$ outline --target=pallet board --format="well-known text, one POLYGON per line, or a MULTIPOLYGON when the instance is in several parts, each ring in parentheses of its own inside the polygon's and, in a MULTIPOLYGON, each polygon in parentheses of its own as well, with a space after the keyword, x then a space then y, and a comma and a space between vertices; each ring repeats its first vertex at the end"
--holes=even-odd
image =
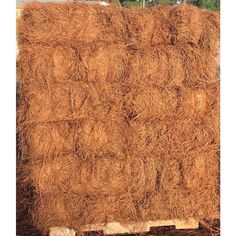
MULTIPOLYGON (((104 235, 122 234, 126 234, 141 233, 149 232, 151 227, 176 226, 174 227, 177 229, 198 229, 199 225, 198 221, 192 218, 191 218, 187 220, 180 220, 176 219, 172 220, 161 220, 155 221, 139 222, 131 224, 121 224, 118 222, 113 222, 105 224, 101 224, 89 225, 83 228, 82 230, 83 232, 98 231, 103 231, 104 235)), ((76 231, 61 227, 52 227, 51 229, 50 227, 50 232, 49 236, 76 236, 76 231)))

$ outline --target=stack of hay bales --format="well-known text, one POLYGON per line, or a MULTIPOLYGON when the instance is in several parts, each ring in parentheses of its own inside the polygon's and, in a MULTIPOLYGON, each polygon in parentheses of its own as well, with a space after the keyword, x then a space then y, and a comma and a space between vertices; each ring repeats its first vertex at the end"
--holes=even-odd
POLYGON ((39 229, 46 231, 51 227, 62 226, 79 230, 89 224, 117 221, 123 223, 163 219, 184 219, 193 217, 199 220, 219 218, 219 81, 217 77, 217 43, 219 39, 219 14, 207 12, 189 5, 168 6, 162 5, 148 9, 124 9, 112 6, 105 7, 98 5, 69 3, 65 4, 48 4, 33 3, 25 5, 20 19, 18 40, 20 49, 18 66, 20 75, 20 95, 18 109, 19 157, 19 169, 26 168, 21 180, 31 184, 31 197, 34 202, 29 205, 34 223, 39 229))

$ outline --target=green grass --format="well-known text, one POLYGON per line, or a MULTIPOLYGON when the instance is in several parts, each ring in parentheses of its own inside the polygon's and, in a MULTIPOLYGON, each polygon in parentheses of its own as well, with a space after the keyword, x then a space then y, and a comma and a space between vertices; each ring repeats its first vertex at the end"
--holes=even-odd
POLYGON ((109 0, 111 1, 106 1, 114 4, 118 4, 119 6, 119 3, 120 5, 119 0, 109 0))
MULTIPOLYGON (((212 11, 219 11, 220 9, 220 0, 201 0, 200 7, 201 8, 206 9, 212 11)), ((138 2, 134 0, 130 1, 128 1, 124 3, 124 7, 130 8, 133 7, 141 7, 141 2, 138 2)), ((171 3, 172 4, 176 1, 174 0, 160 0, 160 4, 167 4, 171 3)), ((146 3, 146 7, 150 7, 152 5, 146 3)), ((191 2, 191 0, 188 1, 191 2)))
POLYGON ((124 2, 124 7, 128 8, 137 7, 141 7, 141 2, 135 1, 126 1, 128 2, 124 2))
POLYGON ((218 0, 214 1, 216 0, 212 1, 214 0, 202 0, 201 3, 200 7, 204 9, 206 9, 212 11, 219 11, 220 9, 220 0, 216 1, 218 0))
MULTIPOLYGON (((128 1, 124 3, 124 7, 128 8, 137 7, 142 7, 142 4, 140 0, 139 2, 134 0, 135 1, 128 1)), ((146 7, 147 8, 152 6, 156 4, 155 3, 153 4, 146 2, 145 8, 146 7)))

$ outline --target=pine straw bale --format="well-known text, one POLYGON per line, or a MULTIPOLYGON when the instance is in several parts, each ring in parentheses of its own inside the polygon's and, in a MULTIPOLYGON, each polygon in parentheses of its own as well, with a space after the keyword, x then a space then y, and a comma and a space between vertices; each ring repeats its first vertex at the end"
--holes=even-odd
POLYGON ((168 121, 168 120, 161 121, 157 119, 144 122, 138 120, 131 122, 132 129, 131 133, 129 137, 129 143, 131 150, 135 149, 142 154, 145 153, 152 158, 154 154, 157 165, 161 164, 158 162, 160 157, 166 158, 169 156, 177 157, 183 154, 187 154, 193 151, 206 150, 206 152, 212 150, 217 151, 219 146, 219 140, 218 133, 215 129, 210 120, 198 122, 198 123, 191 120, 172 120, 168 121))
POLYGON ((85 45, 92 43, 98 44, 101 42, 110 44, 114 42, 129 45, 153 45, 179 43, 189 43, 198 44, 200 40, 205 46, 209 46, 211 36, 217 36, 217 30, 219 33, 219 14, 204 12, 190 5, 181 5, 172 7, 168 5, 159 6, 149 9, 123 9, 113 6, 115 5, 105 7, 97 4, 90 4, 82 3, 78 4, 72 3, 61 4, 49 3, 44 4, 40 3, 31 3, 25 5, 22 15, 19 22, 19 32, 18 41, 22 43, 25 42, 41 42, 45 41, 52 44, 72 44, 79 43, 85 45))
POLYGON ((96 117, 87 119, 81 122, 81 126, 77 129, 78 135, 78 149, 86 155, 93 155, 101 153, 110 153, 116 156, 122 156, 124 149, 124 142, 125 138, 124 133, 125 127, 125 123, 117 120, 121 117, 115 115, 117 114, 115 113, 111 114, 108 114, 106 119, 98 120, 96 117))
POLYGON ((130 176, 127 169, 126 162, 124 157, 115 156, 110 154, 103 154, 103 155, 92 158, 88 161, 82 163, 81 167, 79 169, 80 177, 83 188, 79 193, 82 193, 90 195, 117 195, 124 194, 127 190, 129 182, 130 176))
POLYGON ((154 157, 145 155, 145 154, 148 154, 143 152, 139 153, 140 149, 134 151, 131 146, 130 151, 133 156, 130 156, 128 160, 126 165, 130 175, 129 183, 128 188, 127 188, 132 196, 136 199, 145 194, 148 193, 155 191, 156 187, 156 170, 155 161, 154 157))
POLYGON ((184 64, 182 60, 182 52, 175 47, 171 46, 160 46, 156 48, 148 47, 144 49, 140 49, 132 56, 132 60, 130 62, 130 75, 129 82, 135 85, 148 86, 146 85, 155 86, 178 85, 182 85, 184 79, 185 73, 184 68, 185 70, 184 64))
POLYGON ((162 119, 166 118, 167 119, 175 114, 177 106, 177 94, 175 90, 170 88, 165 88, 161 87, 155 88, 147 87, 142 89, 141 88, 137 89, 133 88, 129 94, 127 94, 126 98, 129 110, 134 118, 133 119, 145 120, 156 119, 162 119))
POLYGON ((219 51, 220 31, 220 12, 215 12, 203 11, 202 13, 204 17, 203 28, 203 33, 200 39, 199 45, 203 48, 209 50, 213 53, 217 52, 219 51))
POLYGON ((165 159, 161 161, 165 162, 164 163, 160 173, 161 173, 159 187, 160 192, 166 192, 171 191, 171 188, 174 192, 174 189, 181 185, 181 177, 182 179, 181 172, 181 164, 179 160, 177 158, 173 157, 165 157, 165 159))
POLYGON ((172 36, 170 21, 170 15, 172 7, 169 5, 158 5, 152 8, 152 13, 154 16, 155 20, 155 24, 154 29, 152 33, 151 45, 153 46, 157 45, 166 44, 166 45, 171 44, 171 34, 172 36))
POLYGON ((179 118, 180 117, 183 119, 192 119, 196 121, 200 119, 206 119, 207 117, 212 118, 219 118, 218 113, 219 115, 219 81, 217 81, 209 86, 207 86, 203 89, 195 89, 180 87, 178 90, 178 108, 177 112, 179 118))
POLYGON ((71 162, 66 163, 67 157, 59 157, 52 161, 45 161, 41 167, 41 171, 34 171, 36 177, 34 179, 38 185, 42 192, 58 192, 58 195, 62 190, 72 194, 79 194, 93 196, 108 195, 117 196, 127 193, 127 191, 133 196, 141 196, 147 192, 151 192, 155 190, 156 178, 152 176, 155 175, 155 164, 154 159, 143 157, 136 157, 127 160, 123 157, 115 156, 111 154, 104 154, 90 157, 89 159, 79 155, 69 156, 69 161, 71 162), (60 189, 50 187, 56 182, 60 189), (60 177, 55 180, 56 174, 60 174, 60 177), (46 174, 46 171, 50 172, 50 174, 46 174))
POLYGON ((183 180, 185 185, 187 189, 192 190, 200 189, 206 187, 213 186, 217 186, 219 183, 219 179, 214 177, 218 175, 217 174, 219 170, 219 157, 218 157, 216 152, 214 153, 201 153, 197 155, 196 157, 194 153, 194 158, 192 155, 186 156, 183 160, 183 174, 184 178, 183 180), (206 171, 207 173, 208 171, 207 175, 209 175, 208 182, 208 186, 205 186, 206 171))
MULTIPOLYGON (((60 155, 49 158, 50 157, 44 158, 40 158, 37 162, 31 159, 31 176, 34 182, 34 185, 38 193, 43 193, 47 194, 53 192, 60 194, 62 192, 73 192, 73 187, 71 183, 74 181, 73 176, 75 171, 78 171, 81 162, 82 162, 76 154, 65 154, 60 155)), ((81 183, 78 181, 76 185, 78 189, 81 188, 81 183)))
POLYGON ((82 61, 80 56, 83 52, 80 47, 62 46, 49 46, 42 44, 20 44, 20 51, 18 57, 18 68, 21 75, 21 79, 19 83, 35 84, 38 88, 43 89, 48 89, 56 83, 63 83, 68 82, 81 81, 81 79, 86 77, 86 68, 82 61))
POLYGON ((99 40, 103 41, 109 45, 112 41, 112 43, 117 42, 114 44, 122 44, 130 40, 130 36, 127 32, 127 28, 124 26, 127 24, 125 14, 125 9, 117 7, 116 8, 113 4, 112 6, 104 7, 100 7, 97 11, 97 18, 98 22, 97 23, 99 27, 100 33, 101 31, 100 36, 98 40, 99 40))
POLYGON ((125 139, 123 130, 125 130, 125 125, 121 122, 116 120, 115 114, 114 113, 115 121, 110 114, 106 119, 100 120, 90 118, 86 118, 80 121, 76 120, 65 120, 30 125, 27 129, 26 138, 29 145, 29 151, 31 158, 36 159, 53 155, 58 155, 78 150, 86 155, 94 155, 97 153, 110 153, 117 156, 121 156, 124 149, 124 145, 123 143, 125 139))
POLYGON ((134 9, 129 9, 124 11, 124 16, 126 20, 126 26, 128 30, 128 34, 130 38, 130 43, 134 45, 140 44, 145 45, 147 45, 151 43, 155 25, 156 24, 156 20, 153 14, 153 11, 150 9, 132 8, 134 9))
MULTIPOLYGON (((68 201, 68 196, 66 193, 56 194, 45 194, 40 196, 42 197, 38 197, 34 208, 38 210, 33 211, 32 215, 33 223, 38 226, 36 227, 39 229, 46 235, 51 227, 61 227, 63 224, 63 227, 71 228, 72 217, 70 213, 71 205, 72 200, 73 202, 77 207, 78 201, 81 205, 85 203, 84 202, 82 198, 76 198, 75 200, 74 195, 70 195, 70 201, 68 201)), ((77 212, 78 216, 81 214, 80 209, 82 208, 77 208, 77 212)))
POLYGON ((148 47, 144 49, 140 48, 132 54, 132 60, 130 60, 130 70, 129 81, 131 85, 139 85, 143 87, 150 85, 154 87, 159 86, 177 86, 200 87, 204 87, 208 84, 211 84, 217 80, 217 72, 218 66, 216 62, 216 56, 209 52, 189 45, 179 45, 178 47, 171 45, 166 46, 160 46, 156 48, 148 47))
POLYGON ((136 221, 136 214, 132 200, 129 194, 124 194, 117 196, 91 196, 79 195, 63 193, 59 195, 51 193, 51 194, 42 195, 42 198, 36 204, 38 211, 35 212, 33 218, 34 222, 37 223, 39 229, 44 230, 50 228, 52 225, 56 227, 61 227, 62 224, 64 227, 71 228, 73 225, 73 229, 80 231, 82 227, 86 225, 99 223, 103 224, 117 220, 122 223, 136 221))
POLYGON ((154 157, 154 161, 156 158, 155 154, 157 135, 158 123, 157 119, 156 121, 145 121, 137 119, 136 120, 132 120, 130 123, 129 135, 127 138, 127 142, 129 146, 130 152, 131 153, 135 156, 137 155, 137 157, 146 158, 147 162, 149 162, 149 157, 150 159, 150 165, 152 162, 154 157))
POLYGON ((197 151, 201 149, 208 150, 217 150, 219 143, 217 143, 217 137, 216 133, 212 127, 212 125, 207 121, 203 121, 198 123, 193 122, 190 120, 180 120, 174 124, 170 122, 165 128, 167 132, 163 131, 158 140, 158 146, 160 151, 163 153, 164 149, 165 142, 169 142, 168 143, 169 150, 167 151, 170 155, 174 154, 177 155, 181 155, 181 153, 187 153, 191 151, 196 150, 197 151))
POLYGON ((219 218, 219 175, 218 177, 219 169, 219 157, 217 152, 211 152, 210 150, 207 152, 202 152, 194 153, 191 155, 185 156, 182 160, 182 167, 183 185, 186 189, 185 190, 186 199, 181 201, 180 204, 186 201, 190 202, 186 208, 186 211, 192 211, 193 216, 197 218, 206 218, 209 214, 214 218, 219 218), (205 182, 207 178, 207 183, 205 182))
POLYGON ((78 131, 79 121, 62 121, 58 122, 39 123, 33 124, 27 127, 27 132, 25 135, 26 142, 28 143, 28 150, 31 160, 36 160, 46 159, 55 156, 59 156, 68 153, 74 152, 76 149, 76 137, 78 138, 77 129, 78 131))
POLYGON ((51 87, 49 90, 39 90, 36 86, 30 85, 31 88, 27 95, 27 101, 29 105, 28 110, 28 123, 41 122, 48 122, 64 120, 70 120, 82 118, 86 116, 86 106, 89 107, 89 104, 85 102, 88 96, 86 92, 87 92, 88 88, 81 83, 70 85, 59 85, 51 87))
POLYGON ((219 158, 216 152, 211 153, 207 152, 203 153, 199 150, 198 154, 168 157, 162 159, 163 164, 160 173, 158 194, 151 195, 148 199, 150 203, 149 208, 150 213, 149 214, 155 218, 160 217, 183 218, 187 215, 196 219, 201 219, 208 218, 210 214, 214 219, 219 217, 218 209, 219 211, 219 181, 216 177, 219 172, 219 158), (184 205, 184 209, 180 209, 184 205), (164 210, 162 206, 165 206, 164 210))
POLYGON ((170 20, 172 36, 172 43, 176 44, 177 43, 187 43, 198 44, 199 41, 202 34, 203 24, 203 20, 202 11, 200 11, 197 7, 190 5, 182 4, 176 6, 171 9, 170 20))
MULTIPOLYGON (((118 45, 111 45, 107 46, 102 46, 91 53, 84 59, 84 64, 86 64, 88 72, 88 81, 94 83, 98 86, 102 84, 102 87, 98 88, 103 90, 102 92, 110 93, 110 90, 113 89, 112 92, 125 82, 125 78, 127 77, 129 62, 129 55, 126 47, 118 45), (111 87, 104 87, 109 86, 111 87)), ((119 91, 118 92, 114 95, 118 95, 119 91)))
POLYGON ((53 74, 57 82, 72 80, 76 80, 77 79, 73 78, 75 75, 74 71, 80 71, 81 74, 82 70, 80 66, 79 68, 79 62, 77 65, 78 57, 77 59, 78 56, 75 49, 70 47, 67 47, 60 46, 56 47, 53 53, 53 61, 54 67, 53 74))
POLYGON ((204 48, 212 53, 216 52, 219 50, 218 46, 220 38, 220 12, 212 12, 199 10, 197 7, 190 5, 183 4, 172 7, 170 15, 170 22, 172 43, 174 44, 178 43, 179 44, 183 44, 187 43, 192 44, 198 47, 204 48))
POLYGON ((184 45, 186 46, 179 46, 178 49, 181 55, 182 63, 184 63, 184 70, 185 74, 184 85, 189 87, 198 88, 204 88, 209 84, 216 82, 217 78, 217 72, 218 66, 216 62, 216 57, 211 53, 202 49, 196 48, 189 45, 184 45))
POLYGON ((99 38, 100 28, 99 30, 97 11, 103 7, 96 4, 92 5, 88 4, 72 4, 38 3, 29 3, 31 4, 26 4, 22 13, 19 23, 19 33, 18 40, 21 42, 35 42, 46 41, 49 43, 64 43, 76 41, 82 41, 91 42, 99 38))
POLYGON ((64 4, 46 3, 30 3, 25 5, 22 15, 19 21, 19 29, 18 42, 39 42, 46 41, 54 45, 61 44, 65 45, 77 43, 86 44, 103 42, 104 43, 119 42, 124 43, 130 39, 125 26, 126 22, 123 13, 124 10, 114 6, 114 5, 105 7, 98 4, 92 4, 82 3, 78 4, 68 3, 64 4))
MULTIPOLYGON (((123 14, 123 10, 118 7, 114 6, 115 5, 105 7, 100 5, 96 6, 98 4, 91 4, 89 10, 89 17, 86 24, 84 26, 84 31, 77 35, 75 39, 76 41, 80 41, 88 43, 94 43, 94 41, 98 43, 101 42, 107 43, 108 45, 116 41, 118 45, 126 42, 129 38, 127 34, 126 28, 124 27, 125 21, 123 14), (94 33, 94 37, 92 39, 91 37, 94 33), (96 36, 95 34, 96 31, 96 36)), ((76 18, 80 21, 84 20, 76 18)))
POLYGON ((20 44, 20 49, 18 57, 18 66, 19 72, 21 76, 21 80, 19 81, 20 85, 21 83, 28 86, 29 84, 34 83, 39 86, 45 88, 47 88, 49 81, 50 78, 52 78, 53 70, 52 72, 53 65, 53 61, 51 55, 53 48, 42 45, 41 45, 20 44))
POLYGON ((178 113, 179 117, 186 118, 195 118, 204 116, 208 110, 206 109, 207 107, 207 102, 209 98, 208 99, 207 94, 205 90, 195 90, 183 89, 178 91, 179 101, 178 113))
POLYGON ((68 194, 88 195, 92 196, 105 195, 118 195, 126 192, 128 187, 129 181, 128 181, 131 177, 127 171, 126 163, 124 159, 107 154, 107 155, 98 156, 87 159, 80 155, 75 153, 56 157, 44 160, 40 165, 32 163, 32 178, 36 187, 37 192, 46 194, 53 193, 59 194, 62 192, 67 192, 68 194))
POLYGON ((167 52, 166 47, 160 46, 160 48, 145 48, 145 50, 140 49, 135 52, 132 57, 132 60, 130 60, 130 74, 128 82, 130 82, 131 85, 136 86, 140 85, 141 87, 151 85, 149 86, 165 85, 169 82, 168 69, 168 56, 167 52))

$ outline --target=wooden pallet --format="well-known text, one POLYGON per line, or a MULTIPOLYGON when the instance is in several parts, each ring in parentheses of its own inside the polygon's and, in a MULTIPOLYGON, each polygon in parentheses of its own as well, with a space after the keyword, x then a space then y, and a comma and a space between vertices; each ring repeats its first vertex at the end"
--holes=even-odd
MULTIPOLYGON (((100 224, 90 225, 87 226, 82 229, 83 232, 98 231, 103 231, 104 235, 123 234, 127 234, 142 233, 149 232, 151 227, 173 226, 177 229, 196 229, 199 227, 199 223, 196 219, 191 218, 187 220, 180 220, 176 219, 172 220, 163 220, 153 221, 141 222, 130 224, 121 224, 117 222, 114 222, 108 223, 104 225, 100 224)), ((76 233, 73 229, 69 229, 61 227, 51 227, 50 230, 49 236, 74 236, 77 234, 76 233)))

